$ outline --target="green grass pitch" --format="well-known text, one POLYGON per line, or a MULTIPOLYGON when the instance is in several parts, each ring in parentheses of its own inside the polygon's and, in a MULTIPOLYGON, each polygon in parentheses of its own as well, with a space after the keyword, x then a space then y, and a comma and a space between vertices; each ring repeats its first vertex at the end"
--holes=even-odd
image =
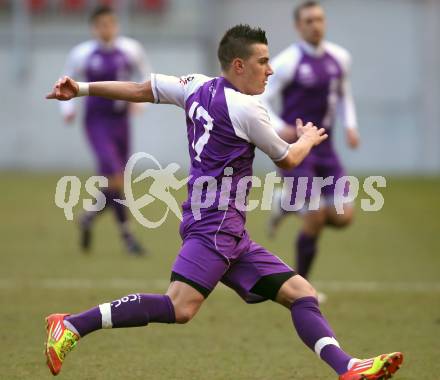
MULTIPOLYGON (((177 219, 171 215, 163 226, 155 230, 147 230, 135 224, 136 233, 153 254, 144 260, 125 256, 110 212, 97 222, 93 253, 86 257, 78 251, 76 225, 64 219, 63 211, 54 205, 55 184, 61 176, 48 175, 1 173, 0 178, 1 189, 0 270, 0 379, 51 379, 43 354, 44 316, 54 312, 76 312, 133 292, 162 292, 166 290, 170 267, 180 245, 177 219)), ((440 378, 440 218, 440 179, 408 179, 388 178, 388 188, 384 190, 385 206, 381 212, 367 213, 359 210, 354 224, 343 232, 327 230, 320 241, 320 255, 312 276, 316 286, 328 294, 329 300, 322 307, 344 348, 358 358, 401 349, 405 355, 405 364, 395 378, 403 380, 440 378)), ((63 379, 131 379, 240 380, 244 379, 311 380, 337 379, 333 372, 301 343, 294 330, 288 311, 270 302, 257 305, 246 305, 229 289, 219 285, 194 319, 186 326, 153 325, 143 328, 100 331, 85 338, 69 356, 59 377, 63 379)), ((248 228, 252 237, 292 264, 292 242, 300 222, 293 216, 284 221, 276 240, 268 241, 263 233, 267 212, 255 211, 248 215, 248 228)), ((150 214, 160 213, 162 207, 154 202, 150 214)))

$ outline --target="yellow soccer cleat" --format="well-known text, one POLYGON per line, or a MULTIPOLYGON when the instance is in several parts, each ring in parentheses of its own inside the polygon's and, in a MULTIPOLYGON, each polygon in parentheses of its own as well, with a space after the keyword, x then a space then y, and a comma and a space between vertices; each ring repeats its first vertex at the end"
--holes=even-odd
POLYGON ((69 314, 51 314, 46 319, 47 338, 45 348, 45 353, 47 360, 46 362, 51 372, 54 376, 59 374, 66 355, 76 346, 79 339, 79 336, 64 326, 64 318, 69 314))
POLYGON ((399 352, 395 352, 393 353, 380 355, 374 358, 362 360, 355 363, 349 371, 339 377, 339 380, 383 380, 390 379, 395 372, 399 369, 403 361, 403 355, 399 352))

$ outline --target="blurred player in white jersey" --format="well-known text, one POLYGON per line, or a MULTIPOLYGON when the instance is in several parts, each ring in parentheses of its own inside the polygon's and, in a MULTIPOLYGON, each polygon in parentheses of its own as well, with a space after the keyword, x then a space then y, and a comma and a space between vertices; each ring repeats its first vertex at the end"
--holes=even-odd
MULTIPOLYGON (((104 192, 106 199, 106 208, 111 207, 114 211, 122 239, 128 252, 137 255, 144 253, 144 250, 135 238, 129 228, 126 208, 114 199, 124 199, 123 192, 123 174, 130 150, 130 115, 137 105, 123 101, 116 101, 99 98, 91 97, 86 99, 84 120, 86 136, 96 160, 99 174, 108 178, 109 186, 104 192)), ((118 36, 119 30, 117 18, 112 9, 106 6, 100 6, 91 14, 90 21, 94 39, 80 44, 73 49, 69 55, 64 73, 78 80, 86 80, 91 82, 117 80, 144 80, 149 76, 150 71, 145 52, 140 43, 130 38, 118 36)), ((90 249, 92 226, 93 222, 98 212, 87 212, 80 219, 82 249, 86 250, 90 249)), ((75 99, 61 103, 61 111, 66 123, 72 123, 76 114, 75 99)))
POLYGON ((267 88, 263 96, 263 101, 267 107, 272 121, 280 136, 289 143, 296 140, 295 120, 299 118, 310 121, 318 126, 326 128, 329 138, 321 144, 297 167, 292 170, 280 170, 282 177, 295 177, 292 192, 278 192, 275 197, 271 217, 269 221, 269 234, 273 236, 277 227, 287 213, 281 204, 294 204, 297 194, 305 194, 305 205, 299 212, 303 221, 301 230, 296 240, 296 268, 299 274, 307 278, 316 254, 319 236, 325 226, 345 227, 351 223, 353 216, 353 204, 344 203, 344 214, 338 214, 334 206, 348 190, 346 185, 339 193, 334 183, 346 174, 333 145, 334 125, 337 113, 345 126, 347 144, 352 148, 358 148, 359 139, 355 109, 350 87, 349 78, 351 59, 349 53, 341 47, 324 40, 326 24, 324 11, 317 1, 308 1, 298 6, 294 11, 294 22, 301 41, 291 45, 271 60, 275 75, 270 77, 267 88), (323 187, 320 195, 312 190, 313 177, 332 177, 333 183, 323 187), (309 206, 312 202, 316 204, 316 197, 320 197, 319 209, 315 210, 309 206), (301 189, 300 176, 308 179, 307 184, 301 189), (277 100, 281 101, 280 112, 276 112, 274 107, 277 100))

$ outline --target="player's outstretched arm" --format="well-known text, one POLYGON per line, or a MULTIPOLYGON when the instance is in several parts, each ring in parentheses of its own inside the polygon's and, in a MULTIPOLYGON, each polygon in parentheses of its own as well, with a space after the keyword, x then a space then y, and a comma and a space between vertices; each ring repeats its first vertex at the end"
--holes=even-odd
POLYGON ((80 96, 93 96, 102 97, 115 100, 122 100, 132 102, 155 102, 150 80, 143 83, 110 81, 104 82, 90 82, 92 83, 77 82, 69 77, 66 76, 59 79, 55 84, 51 92, 46 97, 46 99, 56 99, 61 101, 65 101, 80 96))
POLYGON ((326 139, 328 138, 324 128, 319 129, 310 122, 304 125, 301 119, 296 119, 296 128, 299 138, 295 143, 291 144, 288 153, 285 158, 274 163, 282 169, 290 169, 299 165, 309 153, 314 146, 318 145, 326 139))

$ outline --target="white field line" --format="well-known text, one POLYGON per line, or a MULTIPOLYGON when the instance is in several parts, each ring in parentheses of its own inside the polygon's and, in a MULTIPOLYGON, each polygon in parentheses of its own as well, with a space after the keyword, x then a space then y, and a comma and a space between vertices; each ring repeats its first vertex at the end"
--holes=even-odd
POLYGON ((429 292, 440 292, 440 282, 410 282, 412 281, 404 282, 391 282, 359 281, 319 281, 312 284, 319 290, 339 292, 350 292, 354 291, 359 292, 384 292, 388 291, 399 292, 422 292, 420 293, 429 292))
MULTIPOLYGON (((170 282, 166 279, 157 279, 147 280, 124 278, 105 279, 75 278, 53 278, 21 280, 8 278, 0 278, 0 290, 37 289, 81 290, 94 289, 132 289, 137 291, 142 290, 165 290, 168 286, 170 282)), ((313 283, 317 290, 343 293, 350 292, 364 292, 368 293, 393 292, 402 293, 406 292, 423 293, 440 293, 440 282, 386 282, 364 281, 321 281, 313 283)), ((218 288, 221 289, 226 289, 225 285, 218 288)))

